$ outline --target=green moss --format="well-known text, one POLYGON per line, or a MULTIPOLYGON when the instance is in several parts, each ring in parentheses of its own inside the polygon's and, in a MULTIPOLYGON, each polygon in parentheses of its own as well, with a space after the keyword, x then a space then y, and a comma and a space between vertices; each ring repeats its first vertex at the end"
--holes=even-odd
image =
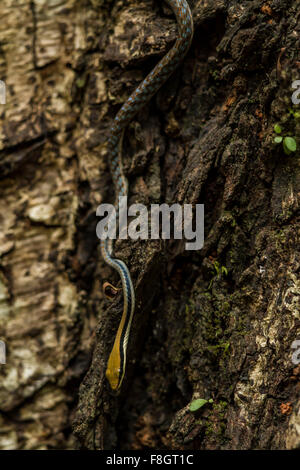
POLYGON ((225 442, 226 438, 225 435, 227 422, 226 421, 226 411, 228 404, 226 401, 220 401, 220 402, 213 404, 213 408, 208 419, 205 424, 205 437, 210 438, 217 439, 218 441, 225 442))
POLYGON ((213 406, 213 409, 217 412, 220 418, 220 419, 224 419, 226 411, 228 404, 226 401, 221 401, 217 403, 216 402, 213 406))
POLYGON ((213 283, 216 279, 220 279, 223 276, 227 276, 228 274, 228 269, 224 266, 220 264, 216 259, 213 263, 212 268, 212 272, 211 270, 212 277, 209 284, 208 289, 208 290, 212 288, 213 283))

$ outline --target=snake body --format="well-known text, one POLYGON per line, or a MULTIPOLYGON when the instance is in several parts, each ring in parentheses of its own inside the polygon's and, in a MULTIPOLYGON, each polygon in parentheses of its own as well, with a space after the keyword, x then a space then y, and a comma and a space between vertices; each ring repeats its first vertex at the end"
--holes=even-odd
MULTIPOLYGON (((178 35, 175 44, 130 96, 117 114, 111 127, 108 142, 108 149, 110 156, 111 173, 115 188, 116 197, 115 210, 118 218, 118 201, 120 196, 128 196, 128 184, 123 172, 121 157, 121 149, 124 130, 134 117, 155 94, 175 70, 186 54, 190 46, 193 35, 193 19, 187 0, 165 0, 172 9, 176 17, 178 25, 178 35)), ((118 390, 121 386, 125 374, 127 346, 135 305, 135 293, 129 270, 123 261, 113 258, 113 240, 108 238, 101 241, 101 251, 105 262, 116 270, 121 278, 124 301, 123 306, 123 312, 114 343, 107 365, 106 376, 113 390, 118 390)))

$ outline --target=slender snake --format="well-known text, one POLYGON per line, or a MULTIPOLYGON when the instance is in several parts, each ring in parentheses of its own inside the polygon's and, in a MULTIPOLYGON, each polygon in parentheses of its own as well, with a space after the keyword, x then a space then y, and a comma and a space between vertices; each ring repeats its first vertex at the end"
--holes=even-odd
MULTIPOLYGON (((121 157, 122 140, 125 129, 139 111, 156 93, 174 71, 187 53, 193 37, 193 19, 187 0, 165 0, 172 9, 176 17, 178 25, 178 37, 173 47, 161 60, 151 72, 131 95, 117 114, 111 127, 108 142, 108 149, 110 156, 111 173, 115 188, 116 200, 115 207, 118 218, 118 198, 128 194, 128 184, 123 172, 121 157)), ((113 390, 118 390, 121 386, 125 372, 127 347, 135 305, 135 293, 129 270, 123 261, 113 258, 113 239, 107 238, 101 241, 101 252, 105 262, 116 270, 121 278, 124 302, 122 315, 113 346, 107 365, 106 376, 113 390)))

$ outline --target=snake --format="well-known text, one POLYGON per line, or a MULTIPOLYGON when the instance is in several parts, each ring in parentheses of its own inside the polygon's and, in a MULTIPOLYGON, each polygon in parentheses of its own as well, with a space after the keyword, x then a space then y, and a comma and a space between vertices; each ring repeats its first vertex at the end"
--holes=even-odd
MULTIPOLYGON (((115 214, 117 218, 119 214, 118 203, 120 197, 128 197, 128 183, 123 171, 122 158, 122 142, 125 129, 135 116, 151 99, 176 69, 188 51, 192 41, 194 28, 192 14, 188 2, 184 0, 165 0, 173 12, 177 20, 178 30, 176 40, 173 46, 128 98, 115 117, 110 129, 107 143, 107 147, 110 160, 110 169, 115 191, 116 200, 115 205, 115 214)), ((114 342, 108 361, 106 371, 106 377, 113 391, 119 391, 125 375, 127 348, 135 306, 135 292, 129 269, 123 261, 115 258, 113 252, 113 239, 108 237, 101 240, 101 253, 104 260, 108 265, 117 271, 121 279, 123 295, 123 311, 114 342)), ((116 294, 117 289, 110 285, 116 294)))

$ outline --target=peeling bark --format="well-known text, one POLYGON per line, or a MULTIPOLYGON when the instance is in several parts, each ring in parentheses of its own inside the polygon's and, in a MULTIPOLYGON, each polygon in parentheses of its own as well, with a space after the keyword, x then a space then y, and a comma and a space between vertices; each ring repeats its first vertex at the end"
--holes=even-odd
POLYGON ((205 203, 205 246, 200 252, 188 252, 179 241, 116 241, 116 255, 128 264, 136 287, 137 305, 129 346, 126 378, 120 396, 112 396, 103 374, 120 317, 122 296, 109 306, 100 287, 105 280, 118 281, 117 275, 102 261, 95 232, 97 204, 114 200, 105 142, 114 115, 126 98, 171 46, 176 36, 176 23, 165 3, 152 0, 53 0, 20 2, 4 0, 0 7, 0 78, 7 84, 7 104, 1 105, 0 126, 0 337, 7 345, 7 365, 0 365, 0 449, 96 448, 101 449, 290 449, 300 448, 299 366, 292 363, 292 342, 300 337, 299 308, 299 269, 300 119, 295 114, 300 107, 291 103, 292 81, 299 79, 299 1, 281 0, 259 1, 191 0, 195 25, 195 39, 184 63, 126 131, 123 152, 125 170, 130 183, 130 203, 205 203), (276 123, 298 142, 298 151, 287 156, 274 141, 276 123), (197 398, 214 399, 194 414, 189 410, 190 402, 197 398))

